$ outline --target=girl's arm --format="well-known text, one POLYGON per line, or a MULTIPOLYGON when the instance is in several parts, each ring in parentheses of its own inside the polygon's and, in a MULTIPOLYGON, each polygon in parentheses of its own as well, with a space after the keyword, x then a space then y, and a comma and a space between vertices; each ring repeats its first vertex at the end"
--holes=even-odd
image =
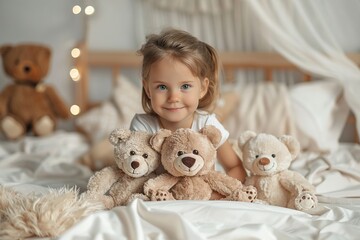
POLYGON ((228 141, 225 141, 217 150, 217 157, 220 163, 223 167, 226 173, 230 176, 240 180, 243 184, 245 182, 246 172, 242 164, 242 162, 237 155, 228 141))

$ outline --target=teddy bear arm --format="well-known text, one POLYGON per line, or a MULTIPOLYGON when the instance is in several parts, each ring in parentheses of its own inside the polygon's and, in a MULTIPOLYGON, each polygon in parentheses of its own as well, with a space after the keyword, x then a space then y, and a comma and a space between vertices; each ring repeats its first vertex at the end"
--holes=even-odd
POLYGON ((107 194, 113 197, 116 206, 123 205, 127 203, 132 199, 136 198, 138 195, 140 199, 145 197, 140 197, 140 195, 144 195, 145 196, 143 193, 143 187, 145 182, 150 179, 151 176, 145 176, 137 178, 133 178, 129 176, 125 175, 112 185, 110 190, 109 190, 107 194))
POLYGON ((224 196, 223 200, 240 201, 248 202, 252 202, 256 199, 257 195, 257 191, 255 187, 251 185, 245 186, 239 180, 229 176, 223 173, 215 171, 213 171, 207 175, 205 181, 210 185, 211 189, 223 195, 224 196))
POLYGON ((227 175, 223 173, 215 171, 213 171, 208 174, 204 175, 204 179, 209 185, 211 189, 225 196, 229 196, 230 195, 237 189, 242 189, 243 187, 242 183, 238 180, 227 175))
POLYGON ((0 94, 0 118, 2 118, 7 114, 8 110, 7 108, 10 97, 12 96, 15 88, 14 89, 14 85, 10 85, 6 87, 5 88, 0 94))
POLYGON ((116 167, 118 166, 111 166, 103 169, 95 173, 89 180, 87 187, 87 192, 90 194, 100 194, 102 195, 106 193, 114 183, 115 182, 120 178, 121 178, 125 175, 121 170, 116 167))
POLYGON ((285 171, 281 173, 280 178, 280 184, 293 195, 296 196, 300 194, 305 191, 314 192, 315 192, 315 187, 308 182, 307 179, 300 174, 296 172, 292 171, 285 171))
POLYGON ((46 88, 45 92, 48 99, 53 107, 53 111, 54 110, 56 115, 64 119, 70 118, 69 117, 70 115, 68 109, 66 105, 52 86, 46 86, 46 88))
POLYGON ((171 175, 167 173, 165 173, 153 178, 152 178, 145 182, 144 187, 144 192, 147 196, 151 198, 151 196, 160 190, 162 191, 169 192, 170 190, 180 179, 171 175))
POLYGON ((248 186, 250 185, 255 186, 256 182, 255 177, 253 176, 247 176, 245 180, 245 185, 248 186))

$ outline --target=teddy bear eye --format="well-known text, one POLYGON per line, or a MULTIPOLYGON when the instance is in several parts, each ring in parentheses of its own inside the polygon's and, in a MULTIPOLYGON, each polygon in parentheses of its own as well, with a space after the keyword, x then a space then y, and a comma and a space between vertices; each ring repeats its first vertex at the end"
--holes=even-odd
POLYGON ((182 151, 178 151, 177 155, 180 156, 184 154, 184 152, 182 151))
POLYGON ((259 156, 260 155, 256 155, 255 158, 258 158, 259 156))
POLYGON ((130 155, 135 155, 136 154, 135 151, 130 151, 130 155))
POLYGON ((277 156, 274 154, 270 155, 274 158, 277 156))
POLYGON ((194 149, 196 150, 193 150, 193 154, 198 155, 199 154, 198 150, 194 149))
POLYGON ((144 157, 142 158, 146 158, 144 159, 148 158, 148 154, 144 153, 142 156, 144 157))

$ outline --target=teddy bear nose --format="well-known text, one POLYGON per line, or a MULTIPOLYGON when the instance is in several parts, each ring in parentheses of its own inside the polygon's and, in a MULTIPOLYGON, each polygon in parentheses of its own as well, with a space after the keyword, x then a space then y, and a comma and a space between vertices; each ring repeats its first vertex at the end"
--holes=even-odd
POLYGON ((131 162, 131 167, 134 169, 138 168, 140 166, 139 162, 135 161, 131 162))
POLYGON ((259 161, 260 164, 262 165, 266 165, 270 163, 270 160, 267 158, 261 158, 259 161))
POLYGON ((185 157, 181 160, 184 165, 190 168, 194 165, 195 161, 195 159, 190 157, 185 157))
POLYGON ((23 66, 25 67, 23 68, 24 72, 26 72, 27 73, 31 71, 31 67, 27 66, 23 66))

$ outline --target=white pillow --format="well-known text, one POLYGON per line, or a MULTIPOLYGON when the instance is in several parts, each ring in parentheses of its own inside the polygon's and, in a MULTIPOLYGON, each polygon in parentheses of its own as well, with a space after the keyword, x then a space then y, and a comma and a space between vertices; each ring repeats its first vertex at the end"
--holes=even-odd
POLYGON ((224 123, 225 128, 230 132, 230 139, 237 139, 244 130, 251 130, 257 132, 264 132, 279 136, 286 134, 296 136, 296 128, 294 118, 291 110, 291 106, 288 89, 284 84, 271 82, 272 83, 262 82, 258 83, 247 83, 238 86, 236 90, 240 98, 238 103, 238 107, 234 109, 232 113, 224 123))
POLYGON ((92 109, 76 118, 75 125, 83 131, 90 139, 93 144, 103 139, 108 137, 112 130, 119 127, 129 128, 132 119, 135 114, 143 112, 141 104, 141 89, 130 82, 130 80, 120 74, 110 99, 104 102, 99 106, 93 109, 92 109))
POLYGON ((298 131, 298 138, 301 144, 302 148, 314 151, 327 152, 335 151, 338 147, 341 134, 346 122, 349 112, 349 108, 347 105, 343 95, 343 90, 340 84, 330 80, 323 80, 306 83, 295 84, 290 90, 290 95, 293 112, 298 131))
POLYGON ((115 104, 116 109, 118 109, 119 113, 120 121, 120 125, 129 127, 132 119, 136 113, 143 113, 143 110, 141 102, 141 88, 134 85, 129 79, 124 76, 120 75, 117 81, 116 86, 112 94, 112 99, 115 104))

